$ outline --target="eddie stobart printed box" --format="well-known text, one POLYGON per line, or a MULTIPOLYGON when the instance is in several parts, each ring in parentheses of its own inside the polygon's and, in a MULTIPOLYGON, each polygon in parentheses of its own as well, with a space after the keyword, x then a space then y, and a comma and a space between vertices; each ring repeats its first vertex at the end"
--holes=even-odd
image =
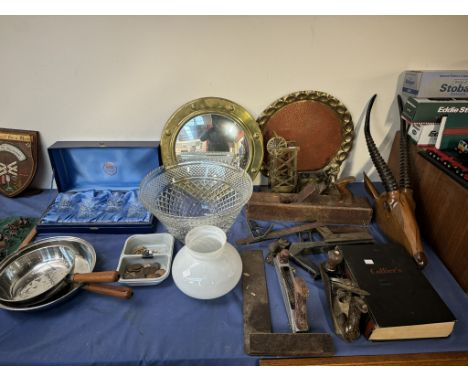
POLYGON ((402 89, 402 94, 404 98, 411 97, 438 97, 461 98, 468 97, 468 70, 431 70, 427 71, 408 71, 404 72, 404 77, 402 89))
POLYGON ((440 123, 413 122, 408 127, 407 135, 410 136, 417 145, 426 146, 431 146, 435 145, 437 140, 440 126, 440 123))
POLYGON ((405 103, 402 115, 404 119, 410 122, 439 122, 443 116, 458 115, 465 116, 468 120, 468 99, 440 99, 418 98, 410 97, 405 103))

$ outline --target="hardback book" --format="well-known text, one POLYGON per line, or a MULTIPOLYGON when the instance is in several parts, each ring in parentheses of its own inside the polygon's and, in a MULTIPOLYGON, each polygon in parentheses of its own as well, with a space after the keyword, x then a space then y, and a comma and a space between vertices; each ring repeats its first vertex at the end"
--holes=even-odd
POLYGON ((363 332, 368 339, 377 341, 428 338, 447 337, 452 333, 456 319, 450 310, 403 247, 395 244, 381 245, 366 244, 342 246, 346 270, 352 280, 362 289, 371 294, 365 298, 368 308, 368 318, 363 332))

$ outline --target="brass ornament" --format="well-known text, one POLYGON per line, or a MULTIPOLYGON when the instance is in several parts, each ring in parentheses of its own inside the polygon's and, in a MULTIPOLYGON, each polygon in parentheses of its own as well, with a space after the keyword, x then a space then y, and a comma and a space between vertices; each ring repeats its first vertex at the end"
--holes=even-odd
MULTIPOLYGON (((267 107, 257 119, 259 125, 265 140, 271 138, 267 127, 273 116, 278 112, 291 105, 311 101, 319 103, 332 110, 339 122, 342 137, 339 145, 329 161, 321 168, 310 170, 298 169, 301 179, 308 178, 314 181, 322 181, 324 177, 329 182, 334 182, 338 176, 342 162, 346 159, 352 147, 352 143, 354 136, 354 127, 351 115, 345 106, 336 98, 324 92, 316 91, 298 91, 280 98, 267 107)), ((297 141, 302 153, 310 152, 310 148, 304 149, 303 144, 303 140, 292 136, 284 137, 289 140, 293 140, 297 141)), ((265 155, 262 169, 262 173, 267 177, 268 160, 265 155)), ((284 136, 280 130, 278 134, 284 136)), ((311 136, 312 141, 315 137, 311 136)))
POLYGON ((298 176, 297 173, 297 156, 299 148, 295 142, 287 141, 276 134, 267 142, 267 150, 269 154, 269 169, 268 171, 270 187, 272 192, 288 193, 295 192, 297 185, 298 176))

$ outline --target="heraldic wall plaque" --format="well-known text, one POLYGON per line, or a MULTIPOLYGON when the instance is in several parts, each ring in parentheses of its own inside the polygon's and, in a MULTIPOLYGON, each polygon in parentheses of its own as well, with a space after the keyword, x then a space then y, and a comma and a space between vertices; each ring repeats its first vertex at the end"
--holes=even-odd
POLYGON ((31 184, 37 169, 38 131, 18 130, 0 128, 0 193, 9 197, 13 197, 21 193, 31 184))

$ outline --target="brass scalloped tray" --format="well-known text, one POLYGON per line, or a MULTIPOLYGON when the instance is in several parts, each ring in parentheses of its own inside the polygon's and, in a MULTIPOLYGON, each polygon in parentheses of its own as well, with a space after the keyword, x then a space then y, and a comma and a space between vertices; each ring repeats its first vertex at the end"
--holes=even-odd
MULTIPOLYGON (((326 93, 317 91, 299 91, 280 98, 267 107, 257 119, 262 132, 265 145, 275 132, 286 139, 297 142, 300 148, 298 155, 298 172, 303 173, 326 173, 329 178, 337 179, 341 164, 346 158, 351 149, 354 135, 354 127, 351 115, 345 106, 336 98, 326 93)), ((268 159, 268 154, 265 150, 262 172, 266 175, 268 159)))

